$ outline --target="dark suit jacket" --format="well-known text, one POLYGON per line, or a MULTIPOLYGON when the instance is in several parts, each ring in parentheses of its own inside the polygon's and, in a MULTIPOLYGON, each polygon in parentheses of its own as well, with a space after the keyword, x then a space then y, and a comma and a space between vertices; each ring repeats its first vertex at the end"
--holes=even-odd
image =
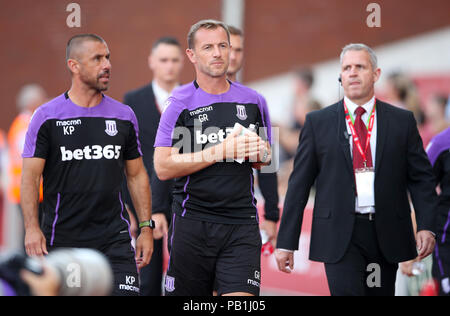
MULTIPOLYGON (((297 250, 304 210, 308 199, 311 187, 315 184, 316 192, 311 236, 310 259, 327 263, 336 263, 343 257, 351 240, 355 218, 355 201, 356 189, 349 142, 347 132, 342 99, 339 103, 309 114, 302 131, 292 173, 290 177, 278 238, 277 248, 297 250)), ((377 100, 376 106, 377 120, 377 139, 375 169, 375 206, 376 210, 375 223, 378 240, 382 253, 387 260, 394 263, 414 259, 417 255, 416 246, 411 217, 411 211, 408 199, 408 192, 410 192, 417 218, 418 230, 428 230, 433 231, 435 214, 438 202, 435 190, 435 182, 431 166, 428 160, 412 113, 392 106, 377 100)))
MULTIPOLYGON (((170 214, 172 206, 172 191, 173 181, 160 181, 157 177, 155 172, 153 163, 154 147, 153 147, 161 115, 157 106, 151 83, 143 87, 125 94, 124 103, 130 106, 134 111, 138 121, 139 129, 139 139, 143 154, 143 161, 149 175, 152 193, 152 214, 163 213, 170 219, 170 214)), ((126 202, 130 205, 133 211, 135 211, 128 192, 124 193, 126 202)))

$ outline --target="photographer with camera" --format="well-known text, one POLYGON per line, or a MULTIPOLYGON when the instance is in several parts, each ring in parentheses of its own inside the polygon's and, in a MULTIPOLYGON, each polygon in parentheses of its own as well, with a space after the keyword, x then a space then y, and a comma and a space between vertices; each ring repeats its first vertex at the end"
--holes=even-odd
POLYGON ((22 254, 12 254, 0 260, 0 296, 105 296, 111 294, 113 282, 113 275, 111 267, 106 257, 99 252, 91 249, 73 248, 58 249, 42 260, 34 258, 29 258, 22 254))

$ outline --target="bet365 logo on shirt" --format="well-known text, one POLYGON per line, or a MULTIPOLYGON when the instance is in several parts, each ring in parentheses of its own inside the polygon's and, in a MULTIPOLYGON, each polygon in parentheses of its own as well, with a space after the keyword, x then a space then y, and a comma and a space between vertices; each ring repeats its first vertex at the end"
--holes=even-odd
POLYGON ((104 158, 108 160, 112 160, 113 159, 117 160, 120 158, 122 146, 118 145, 114 146, 115 145, 108 145, 104 147, 97 145, 91 146, 86 146, 82 149, 77 149, 73 150, 67 149, 63 146, 60 147, 62 159, 62 161, 83 160, 99 160, 104 158))

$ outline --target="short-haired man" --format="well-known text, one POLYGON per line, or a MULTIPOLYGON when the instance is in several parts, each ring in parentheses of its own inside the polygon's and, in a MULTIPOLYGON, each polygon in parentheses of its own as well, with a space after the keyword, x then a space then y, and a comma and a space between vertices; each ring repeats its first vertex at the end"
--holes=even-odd
MULTIPOLYGON (((166 101, 175 87, 179 86, 179 79, 183 65, 183 54, 178 40, 172 37, 162 37, 154 42, 148 60, 148 65, 153 75, 151 83, 133 91, 126 93, 124 103, 129 105, 135 113, 140 127, 139 139, 142 146, 144 164, 149 175, 152 191, 152 217, 156 226, 153 232, 154 242, 154 250, 151 263, 140 271, 141 291, 141 296, 160 296, 162 292, 163 258, 163 236, 167 235, 168 225, 171 216, 173 180, 162 181, 157 178, 153 164, 154 144, 158 126, 166 101)), ((128 193, 125 189, 125 201, 135 214, 134 207, 128 193)))
POLYGON ((432 253, 436 241, 432 233, 438 201, 434 187, 435 181, 430 163, 426 156, 413 114, 375 99, 374 86, 380 75, 376 56, 371 48, 363 44, 349 44, 342 50, 340 79, 345 95, 343 100, 322 110, 308 114, 300 139, 293 170, 290 179, 277 241, 276 257, 280 271, 289 272, 293 267, 293 251, 297 249, 304 211, 311 187, 315 182, 316 192, 311 237, 310 260, 324 262, 331 295, 394 295, 397 263, 417 258, 417 248, 421 259, 432 253), (408 192, 411 194, 417 219, 418 233, 414 235, 408 192))
POLYGON ((214 281, 219 295, 259 295, 261 240, 258 225, 258 218, 253 190, 252 160, 256 163, 268 163, 270 159, 270 121, 264 114, 262 100, 256 92, 239 84, 227 80, 226 74, 229 62, 230 38, 227 26, 221 22, 210 20, 203 20, 192 26, 188 36, 188 48, 186 52, 196 71, 196 80, 175 90, 170 98, 161 119, 155 143, 155 169, 160 179, 175 179, 173 216, 169 234, 170 259, 165 283, 166 295, 212 296, 214 281), (267 128, 268 135, 259 136, 255 133, 241 135, 242 127, 232 130, 237 122, 247 128, 250 124, 267 128))
POLYGON ((23 154, 24 159, 21 192, 21 202, 26 230, 25 245, 27 254, 31 256, 41 256, 56 248, 65 247, 95 248, 105 254, 111 263, 115 277, 113 295, 136 295, 140 292, 137 268, 142 268, 149 263, 153 249, 150 186, 141 155, 136 117, 130 108, 103 94, 108 88, 111 72, 110 53, 106 42, 99 36, 92 34, 81 34, 71 38, 67 44, 66 61, 71 74, 72 84, 69 90, 39 108, 34 114, 27 133, 23 154), (132 247, 129 232, 129 219, 120 194, 125 170, 127 181, 141 224, 141 233, 136 242, 136 254, 132 247), (39 181, 42 174, 44 183, 43 220, 41 231, 37 218, 39 181))
MULTIPOLYGON (((277 223, 279 219, 279 210, 278 205, 279 201, 278 190, 278 181, 276 172, 262 172, 259 168, 257 171, 258 179, 258 183, 265 202, 264 206, 265 214, 264 216, 266 220, 261 223, 261 229, 267 233, 269 239, 273 242, 275 241, 277 230, 277 223)), ((244 34, 242 30, 236 27, 228 25, 230 33, 231 52, 230 55, 230 64, 227 71, 227 78, 233 82, 237 82, 237 74, 242 69, 244 62, 244 34)), ((269 112, 267 108, 265 108, 266 112, 265 115, 269 116, 269 112)), ((260 98, 266 103, 265 99, 261 94, 260 98)))

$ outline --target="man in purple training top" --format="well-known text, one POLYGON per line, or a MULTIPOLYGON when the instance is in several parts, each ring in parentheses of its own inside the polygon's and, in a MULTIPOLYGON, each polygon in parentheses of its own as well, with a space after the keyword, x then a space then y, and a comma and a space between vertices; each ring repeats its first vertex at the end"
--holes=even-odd
POLYGON ((230 50, 230 36, 227 26, 220 21, 204 20, 193 25, 189 33, 187 54, 196 71, 196 80, 174 91, 161 118, 155 143, 154 166, 160 180, 175 178, 174 191, 173 216, 169 234, 170 259, 165 284, 166 295, 212 296, 215 279, 218 295, 259 295, 260 277, 261 238, 259 233, 256 203, 253 192, 253 176, 252 167, 259 167, 270 162, 270 122, 266 113, 266 105, 257 92, 226 79, 230 50), (241 135, 242 127, 232 130, 237 122, 247 129, 251 124, 262 129, 262 138, 255 133, 241 135))
POLYGON ((436 244, 433 256, 433 275, 435 279, 439 281, 439 291, 440 295, 450 296, 450 127, 443 132, 433 138, 427 149, 427 153, 433 168, 434 173, 441 192, 439 196, 439 206, 436 218, 436 244))
POLYGON ((63 247, 73 247, 94 248, 104 253, 110 261, 115 275, 113 295, 136 295, 140 292, 137 269, 149 264, 153 248, 151 213, 151 198, 148 177, 142 161, 136 117, 130 108, 103 94, 108 87, 111 69, 110 54, 107 44, 102 38, 91 33, 73 36, 67 44, 66 59, 72 78, 72 85, 70 90, 40 107, 34 114, 27 133, 23 154, 24 159, 21 192, 23 213, 26 233, 25 242, 26 251, 29 256, 41 256, 56 248, 63 247), (120 194, 125 169, 128 186, 141 223, 142 231, 136 243, 136 254, 132 247, 129 232, 129 219, 120 194), (38 191, 41 174, 44 180, 43 223, 38 223, 38 191))

